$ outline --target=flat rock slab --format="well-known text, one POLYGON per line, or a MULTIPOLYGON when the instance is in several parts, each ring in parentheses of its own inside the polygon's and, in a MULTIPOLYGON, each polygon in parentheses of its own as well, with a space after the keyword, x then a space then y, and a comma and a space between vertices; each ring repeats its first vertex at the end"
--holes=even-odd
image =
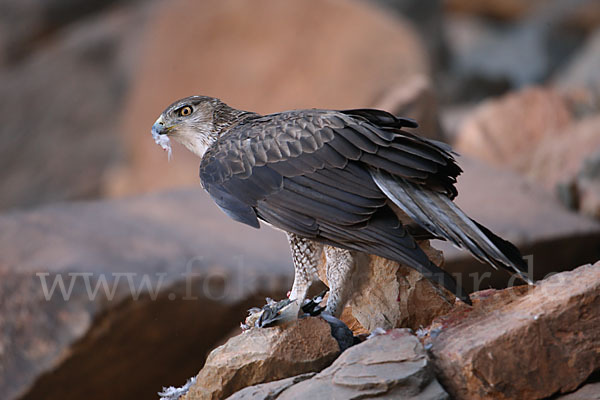
MULTIPOLYGON (((458 179, 458 195, 456 202, 469 216, 486 226, 500 236, 514 243, 529 262, 535 279, 541 279, 549 273, 567 270, 600 259, 600 223, 589 218, 569 211, 557 202, 552 194, 512 172, 498 169, 467 157, 459 157, 458 162, 465 171, 458 179)), ((466 288, 478 290, 486 289, 490 287, 504 288, 511 277, 503 271, 496 271, 446 242, 432 241, 433 246, 444 251, 445 269, 453 273, 459 273, 466 288)))
POLYGON ((330 364, 336 358, 340 351, 337 341, 332 337, 330 325, 317 316, 294 321, 286 325, 267 328, 253 328, 228 340, 225 344, 212 351, 208 357, 205 365, 198 375, 195 383, 182 400, 222 399, 235 392, 248 386, 295 376, 299 374, 319 371, 330 364))
POLYGON ((317 373, 308 373, 267 383, 247 387, 235 393, 227 398, 227 400, 272 400, 277 398, 283 391, 292 386, 312 377, 317 373))
POLYGON ((341 400, 371 398, 388 398, 430 400, 440 400, 449 399, 448 395, 435 378, 426 352, 417 338, 408 329, 396 329, 370 339, 345 351, 333 364, 310 379, 305 380, 286 389, 277 398, 278 400, 299 399, 337 399, 341 400))
POLYGON ((430 351, 440 380, 454 399, 542 399, 557 393, 565 393, 574 390, 600 367, 600 261, 594 265, 588 265, 549 277, 530 290, 525 287, 502 291, 488 297, 479 296, 472 310, 465 308, 456 310, 434 323, 425 342, 430 351))
POLYGON ((257 231, 230 220, 198 189, 101 202, 64 204, 0 215, 0 333, 0 392, 3 399, 30 399, 59 397, 63 399, 151 398, 164 386, 179 384, 199 370, 208 351, 244 319, 248 308, 264 304, 264 296, 283 297, 291 285, 293 271, 285 236, 268 228, 257 231))
POLYGON ((600 400, 600 382, 596 382, 594 383, 586 384, 574 392, 561 396, 557 397, 556 400, 600 400))

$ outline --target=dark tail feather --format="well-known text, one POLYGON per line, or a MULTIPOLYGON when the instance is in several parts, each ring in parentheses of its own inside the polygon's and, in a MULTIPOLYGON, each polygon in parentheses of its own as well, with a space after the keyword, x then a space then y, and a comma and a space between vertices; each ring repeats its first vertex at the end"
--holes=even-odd
POLYGON ((439 271, 433 273, 421 272, 423 276, 431 281, 436 283, 452 293, 462 301, 468 305, 472 305, 472 303, 468 293, 464 289, 462 286, 457 286, 455 279, 451 275, 445 271, 436 266, 432 262, 429 269, 439 271))
POLYGON ((471 219, 476 225, 486 236, 511 262, 519 271, 517 274, 523 281, 530 284, 532 283, 531 279, 527 276, 528 266, 517 247, 510 242, 501 238, 493 233, 489 229, 472 219, 471 219))
POLYGON ((515 273, 527 283, 532 283, 526 274, 527 266, 516 247, 495 235, 488 229, 477 223, 470 218, 446 195, 409 182, 383 171, 372 169, 371 174, 379 188, 400 208, 419 225, 438 238, 443 238, 452 242, 459 247, 469 251, 478 259, 483 262, 487 262, 496 268, 503 268, 515 273))

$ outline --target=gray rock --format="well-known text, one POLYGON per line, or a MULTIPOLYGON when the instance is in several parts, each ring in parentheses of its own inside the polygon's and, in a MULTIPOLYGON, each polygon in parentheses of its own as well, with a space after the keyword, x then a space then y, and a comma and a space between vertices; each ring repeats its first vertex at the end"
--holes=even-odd
POLYGON ((442 21, 444 17, 444 8, 441 0, 377 0, 378 3, 406 17, 414 26, 421 36, 427 48, 431 58, 432 70, 435 71, 441 68, 445 61, 446 53, 443 36, 442 21))
POLYGON ((282 392, 277 398, 278 400, 297 399, 345 399, 378 398, 427 399, 448 399, 448 395, 435 378, 426 352, 417 338, 407 329, 394 329, 385 334, 376 336, 347 350, 330 366, 311 378, 290 387, 282 392))
POLYGON ((598 151, 584 160, 582 168, 576 181, 577 190, 578 206, 581 212, 600 220, 600 151, 598 151))
POLYGON ((573 56, 571 61, 560 71, 555 76, 554 82, 557 86, 565 88, 587 88, 595 91, 596 95, 600 94, 600 77, 598 73, 600 70, 600 28, 589 37, 582 48, 573 56))
MULTIPOLYGON (((446 20, 446 27, 453 79, 463 82, 455 95, 474 98, 492 94, 499 94, 497 90, 521 87, 542 82, 562 63, 579 43, 578 35, 566 33, 559 28, 569 14, 592 1, 590 0, 554 0, 535 3, 522 18, 507 24, 491 24, 484 19, 471 16, 452 16, 446 20)), ((472 2, 476 7, 479 2, 472 2)))
POLYGON ((260 384, 248 387, 241 390, 228 397, 227 400, 274 400, 286 389, 298 383, 311 378, 316 374, 314 373, 307 373, 288 378, 262 384, 260 384))
POLYGON ((590 383, 585 385, 573 392, 565 395, 560 396, 555 398, 557 400, 600 400, 600 381, 595 383, 590 383))

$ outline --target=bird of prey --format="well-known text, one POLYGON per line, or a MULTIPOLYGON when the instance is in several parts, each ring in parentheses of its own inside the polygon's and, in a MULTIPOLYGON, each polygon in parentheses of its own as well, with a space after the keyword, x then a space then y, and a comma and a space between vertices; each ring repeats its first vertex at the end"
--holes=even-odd
POLYGON ((219 207, 235 220, 258 229, 261 221, 285 232, 291 247, 296 276, 289 297, 301 306, 311 284, 318 280, 317 267, 323 253, 326 257, 326 274, 330 289, 325 311, 338 317, 351 294, 348 290, 354 268, 353 251, 377 255, 411 267, 452 292, 466 303, 469 298, 448 274, 431 262, 415 240, 434 238, 448 240, 496 268, 507 269, 531 284, 525 273, 526 265, 517 248, 467 216, 452 201, 457 194, 455 183, 461 171, 449 146, 403 130, 418 127, 413 120, 394 116, 387 112, 371 109, 334 110, 316 109, 295 110, 266 115, 234 109, 215 97, 193 96, 173 102, 160 116, 151 129, 157 143, 170 152, 170 138, 177 140, 200 158, 200 177, 202 185, 219 207))

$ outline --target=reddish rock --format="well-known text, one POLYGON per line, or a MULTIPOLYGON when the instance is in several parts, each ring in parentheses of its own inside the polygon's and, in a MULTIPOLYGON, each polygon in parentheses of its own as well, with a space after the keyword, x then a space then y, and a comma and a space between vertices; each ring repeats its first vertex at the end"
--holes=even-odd
MULTIPOLYGON (((454 306, 455 296, 438 287, 412 268, 397 263, 380 257, 362 255, 358 257, 359 263, 357 272, 353 278, 353 294, 348 304, 349 311, 341 319, 352 329, 355 334, 370 332, 377 328, 388 329, 406 327, 416 330, 420 327, 429 325, 435 317, 445 314, 454 306)), ((425 241, 421 243, 432 261, 439 265, 443 263, 443 256, 440 252, 430 247, 425 241)))
POLYGON ((210 353, 204 366, 197 376, 196 381, 182 400, 222 399, 248 386, 295 376, 299 374, 319 371, 330 364, 337 356, 340 350, 336 340, 332 337, 330 325, 319 317, 313 317, 294 321, 285 325, 268 328, 253 328, 228 340, 224 345, 218 347, 210 353))
POLYGON ((0 397, 5 400, 52 398, 64 399, 151 398, 164 386, 178 384, 199 371, 207 352, 240 325, 248 308, 263 304, 265 296, 282 298, 291 285, 293 270, 286 241, 282 234, 266 228, 260 234, 229 219, 198 189, 113 201, 55 205, 25 212, 0 215, 0 333, 0 397), (64 287, 54 286, 55 279, 62 279, 64 287))
POLYGON ((177 0, 166 3, 161 2, 152 19, 136 72, 136 77, 128 104, 123 111, 123 131, 127 134, 126 165, 109 178, 108 194, 122 194, 153 190, 159 188, 198 184, 197 172, 199 160, 180 146, 174 149, 174 161, 167 165, 165 154, 151 140, 149 129, 156 118, 172 100, 194 94, 203 94, 217 97, 234 107, 264 113, 307 107, 346 108, 373 106, 394 85, 406 82, 413 76, 427 74, 429 69, 426 53, 409 25, 365 2, 338 0, 313 0, 296 2, 261 0, 250 2, 239 0, 211 0, 207 1, 177 0))
POLYGON ((574 180, 582 169, 583 161, 600 150, 600 115, 596 115, 577 122, 565 128, 564 133, 559 136, 553 137, 540 143, 537 147, 533 148, 530 154, 531 162, 529 169, 523 173, 553 192, 557 185, 568 183, 574 180))
POLYGON ((507 167, 520 172, 527 172, 531 167, 531 154, 537 146, 548 138, 563 135, 565 129, 573 120, 572 114, 565 100, 557 91, 541 88, 529 88, 509 94, 497 99, 486 101, 476 109, 470 117, 466 118, 461 127, 454 147, 459 153, 472 156, 501 167, 507 167))
POLYGON ((430 350, 438 376, 450 394, 457 399, 541 399, 555 394, 573 391, 593 372, 600 367, 600 287, 600 261, 594 265, 583 266, 573 271, 557 274, 540 282, 533 288, 525 293, 512 291, 499 296, 493 294, 476 302, 472 310, 457 310, 434 323, 426 343, 430 350))
POLYGON ((450 398, 436 379, 426 352, 418 340, 409 330, 397 329, 370 339, 345 351, 333 364, 310 379, 303 381, 284 390, 276 399, 280 400, 303 399, 338 399, 387 398, 430 400, 442 400, 450 398))

